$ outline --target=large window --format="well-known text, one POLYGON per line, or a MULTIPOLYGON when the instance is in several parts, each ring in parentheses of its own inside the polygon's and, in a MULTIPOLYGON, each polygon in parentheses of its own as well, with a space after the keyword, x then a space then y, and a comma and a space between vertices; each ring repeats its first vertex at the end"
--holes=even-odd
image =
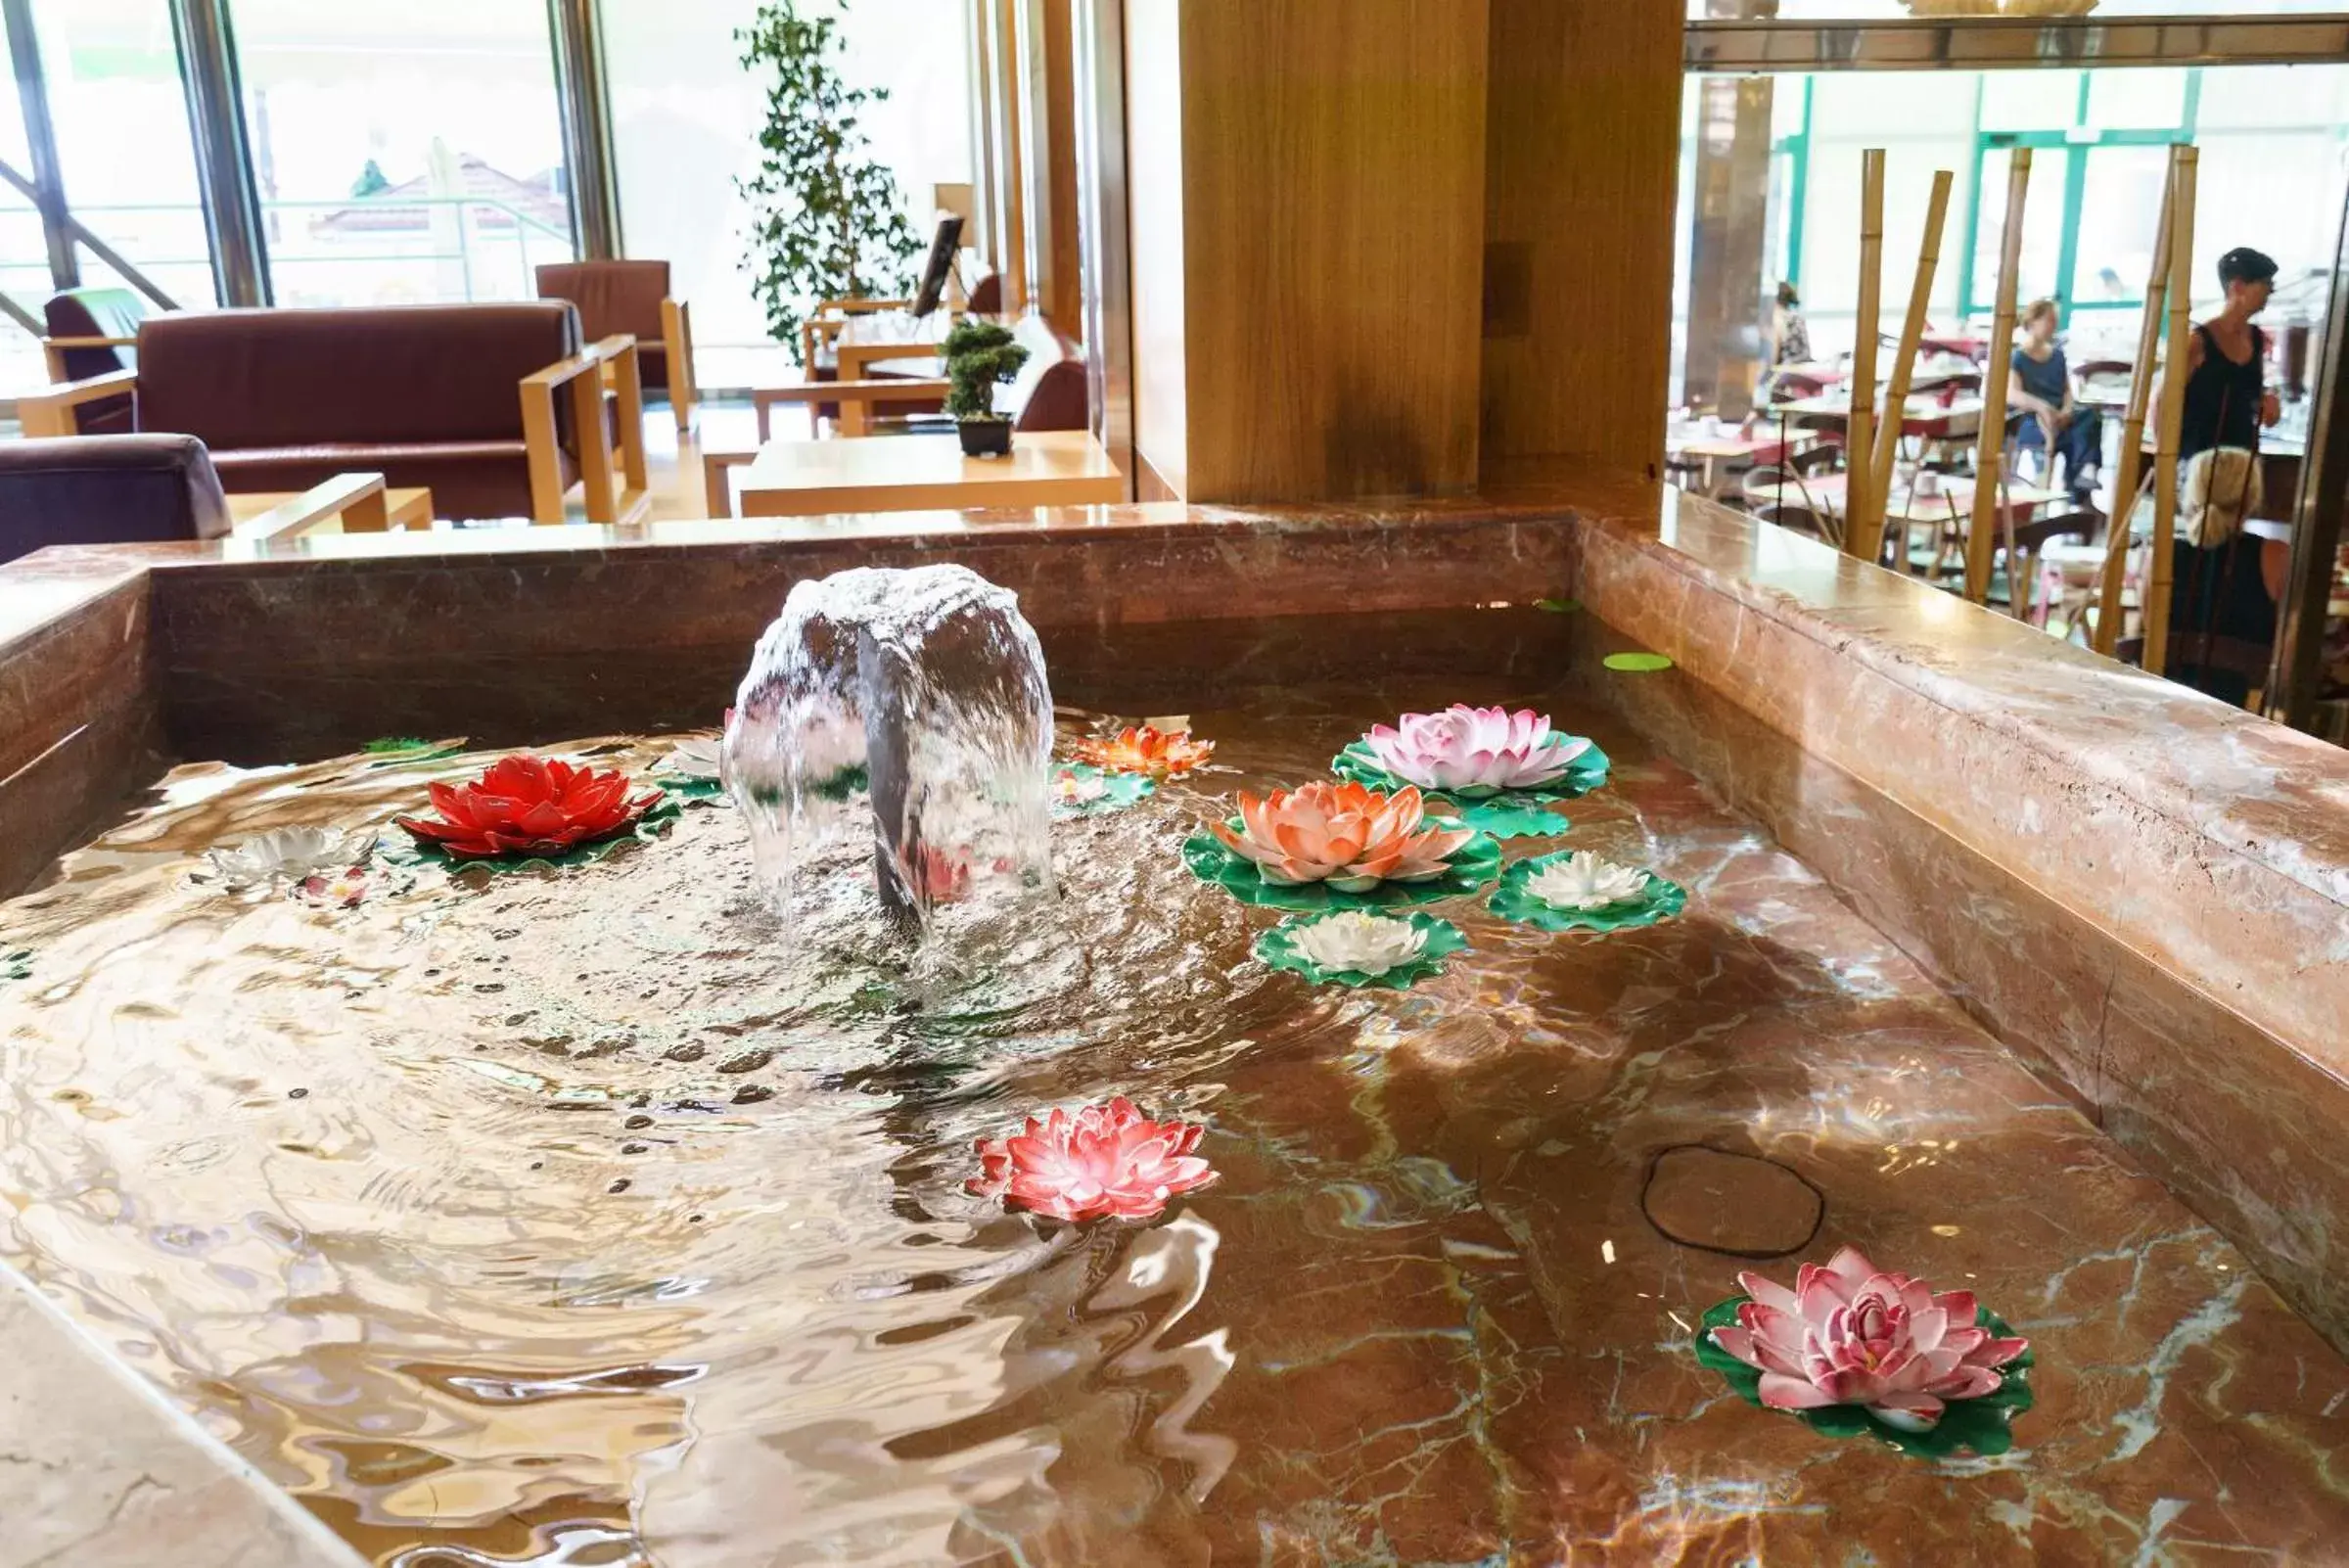
MULTIPOLYGON (((740 63, 733 34, 756 11, 754 0, 605 0, 602 11, 622 230, 628 254, 670 258, 675 288, 692 302, 701 377, 710 388, 790 377, 792 353, 772 341, 743 265, 745 212, 735 182, 756 169, 765 95, 740 63)), ((844 73, 856 84, 888 89, 889 101, 871 107, 862 123, 880 160, 892 167, 917 233, 930 232, 936 185, 972 179, 966 0, 871 0, 843 14, 844 73)))
POLYGON ((275 301, 281 305, 363 304, 532 298, 535 265, 573 256, 572 213, 544 0, 401 0, 396 6, 323 4, 316 0, 234 0, 233 12, 247 119, 275 301))

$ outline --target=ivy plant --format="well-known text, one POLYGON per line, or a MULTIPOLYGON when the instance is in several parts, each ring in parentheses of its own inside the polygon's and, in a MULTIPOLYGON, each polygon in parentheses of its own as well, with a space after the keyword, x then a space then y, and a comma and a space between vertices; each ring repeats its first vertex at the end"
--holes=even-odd
POLYGON ((838 70, 837 1, 803 12, 801 0, 762 0, 751 24, 735 32, 742 67, 766 80, 766 118, 759 136, 762 160, 756 175, 736 182, 752 212, 744 264, 777 340, 797 346, 802 326, 817 301, 830 298, 880 298, 902 294, 909 283, 909 262, 922 244, 907 218, 893 171, 874 158, 859 119, 866 105, 887 101, 886 89, 850 86, 838 70))

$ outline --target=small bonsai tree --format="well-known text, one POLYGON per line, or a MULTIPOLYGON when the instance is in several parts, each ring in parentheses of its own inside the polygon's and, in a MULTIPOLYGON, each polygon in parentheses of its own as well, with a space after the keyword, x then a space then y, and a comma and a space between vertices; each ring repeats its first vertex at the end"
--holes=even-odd
POLYGON ((991 404, 994 386, 1012 381, 1029 357, 1029 350, 1015 343, 1011 331, 993 322, 965 317, 949 331, 944 346, 950 388, 944 402, 944 411, 958 421, 1001 419, 991 404))
POLYGON ((874 159, 858 118, 864 104, 887 100, 886 90, 849 87, 837 71, 836 17, 803 18, 799 0, 762 0, 752 23, 734 34, 745 69, 772 73, 767 90, 767 116, 758 138, 763 155, 757 176, 736 183, 752 211, 744 269, 752 273, 774 337, 793 346, 814 302, 826 298, 876 298, 904 293, 919 240, 905 214, 892 170, 874 159))

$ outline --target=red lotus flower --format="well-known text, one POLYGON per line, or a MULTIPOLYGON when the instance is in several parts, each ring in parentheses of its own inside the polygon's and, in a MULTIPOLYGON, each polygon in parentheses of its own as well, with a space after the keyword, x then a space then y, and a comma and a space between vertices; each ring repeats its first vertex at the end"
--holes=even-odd
POLYGON ((1073 1113, 1056 1108, 1043 1121, 1029 1117, 1023 1133, 976 1142, 984 1173, 966 1183, 967 1190, 1073 1223, 1105 1217, 1143 1221, 1158 1215, 1174 1195, 1211 1185, 1218 1177, 1206 1161, 1191 1154, 1206 1130, 1202 1125, 1152 1121, 1123 1096, 1073 1113))
POLYGON ((659 791, 631 798, 628 778, 619 770, 601 770, 525 755, 505 758, 490 765, 479 779, 459 786, 432 783, 429 795, 441 819, 399 817, 394 821, 422 842, 436 844, 454 859, 474 859, 522 854, 554 854, 618 836, 633 827, 661 798, 659 791))
POLYGON ((1077 760, 1111 772, 1140 774, 1161 780, 1183 773, 1207 761, 1214 752, 1214 742, 1194 739, 1187 730, 1163 731, 1146 724, 1137 728, 1128 727, 1113 738, 1090 738, 1077 741, 1071 749, 1077 760))

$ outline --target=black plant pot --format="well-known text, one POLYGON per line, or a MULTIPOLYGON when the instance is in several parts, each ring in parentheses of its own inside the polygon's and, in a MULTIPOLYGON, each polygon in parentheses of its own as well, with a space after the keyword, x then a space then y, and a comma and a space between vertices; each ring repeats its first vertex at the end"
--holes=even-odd
POLYGON ((975 458, 1003 457, 1009 454, 1011 446, 1011 423, 1007 418, 966 419, 957 422, 957 430, 962 451, 967 456, 975 458))

